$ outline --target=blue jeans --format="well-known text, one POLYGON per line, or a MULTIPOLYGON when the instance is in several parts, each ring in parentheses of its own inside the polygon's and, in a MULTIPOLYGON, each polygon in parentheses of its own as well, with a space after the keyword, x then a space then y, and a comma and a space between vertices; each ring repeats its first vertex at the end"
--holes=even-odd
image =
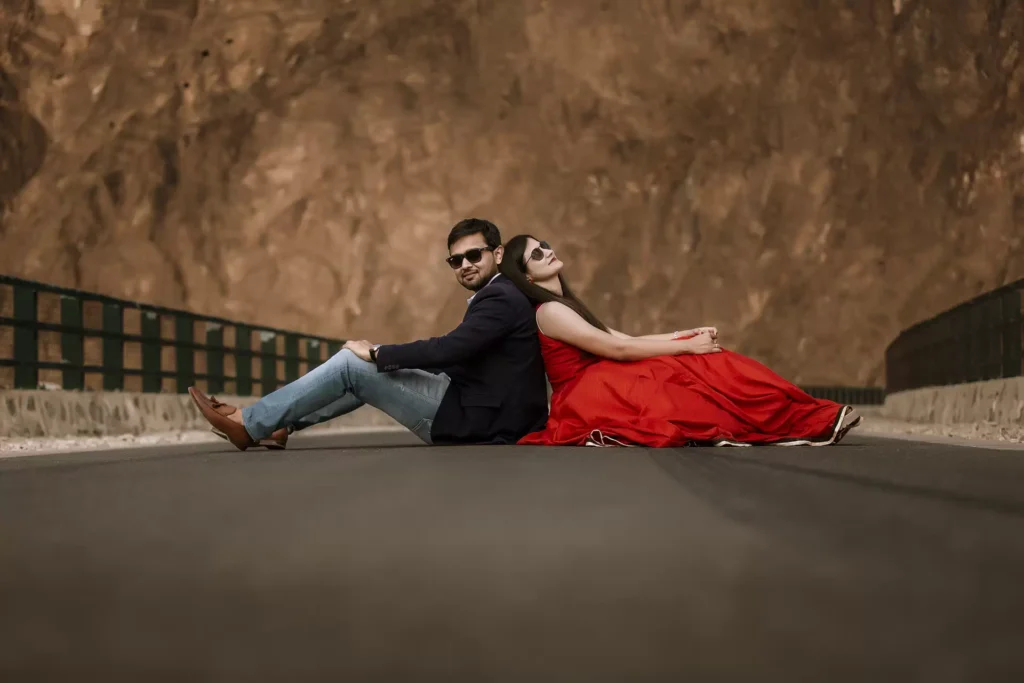
POLYGON ((362 360, 346 348, 295 381, 265 396, 258 402, 242 409, 243 424, 251 437, 256 440, 269 437, 275 430, 287 426, 291 431, 303 429, 345 414, 368 404, 386 413, 427 443, 431 444, 430 431, 438 408, 450 382, 447 375, 430 373, 420 370, 402 370, 379 374, 376 365, 362 360))

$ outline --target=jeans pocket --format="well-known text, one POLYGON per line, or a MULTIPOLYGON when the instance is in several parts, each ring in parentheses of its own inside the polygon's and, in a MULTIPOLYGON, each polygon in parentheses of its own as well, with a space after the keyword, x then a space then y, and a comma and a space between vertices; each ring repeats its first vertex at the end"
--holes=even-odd
POLYGON ((431 433, 433 419, 423 418, 418 421, 413 427, 411 431, 428 445, 432 444, 431 433))

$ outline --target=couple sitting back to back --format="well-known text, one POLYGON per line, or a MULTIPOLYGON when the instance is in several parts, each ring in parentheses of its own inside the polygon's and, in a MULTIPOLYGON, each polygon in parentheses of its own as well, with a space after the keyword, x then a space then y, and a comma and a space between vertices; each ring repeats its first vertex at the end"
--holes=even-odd
POLYGON ((470 217, 455 225, 448 236, 448 262, 460 285, 472 292, 462 323, 444 336, 403 344, 383 345, 353 340, 330 359, 293 382, 240 410, 192 387, 188 392, 216 432, 242 450, 255 445, 283 449, 290 434, 370 404, 391 416, 427 444, 497 444, 629 446, 664 447, 692 445, 826 445, 838 442, 860 419, 850 407, 812 397, 752 359, 719 347, 717 329, 705 327, 635 338, 605 326, 570 289, 561 272, 563 265, 547 241, 519 234, 502 247, 499 229, 489 221, 470 217), (552 388, 549 410, 545 374, 552 388))

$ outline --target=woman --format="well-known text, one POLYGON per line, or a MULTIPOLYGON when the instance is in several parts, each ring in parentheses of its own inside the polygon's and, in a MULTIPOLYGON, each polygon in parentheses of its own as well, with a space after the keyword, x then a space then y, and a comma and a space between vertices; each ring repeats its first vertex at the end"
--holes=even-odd
POLYGON ((549 245, 527 235, 518 235, 507 242, 500 270, 534 302, 545 368, 553 390, 549 419, 544 430, 527 435, 518 443, 534 445, 632 445, 666 447, 693 444, 720 445, 826 445, 836 443, 861 420, 851 407, 813 398, 756 361, 718 346, 717 329, 710 327, 635 338, 605 327, 570 290, 561 274, 563 265, 549 245))

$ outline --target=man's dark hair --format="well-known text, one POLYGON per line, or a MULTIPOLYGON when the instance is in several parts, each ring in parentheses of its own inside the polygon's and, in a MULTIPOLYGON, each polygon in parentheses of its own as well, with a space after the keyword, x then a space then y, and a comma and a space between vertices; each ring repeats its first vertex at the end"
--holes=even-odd
POLYGON ((495 249, 501 246, 501 237, 500 232, 496 225, 489 221, 483 219, 473 218, 469 218, 459 221, 451 230, 448 237, 447 245, 450 251, 452 244, 464 237, 477 234, 482 234, 488 247, 495 249))

